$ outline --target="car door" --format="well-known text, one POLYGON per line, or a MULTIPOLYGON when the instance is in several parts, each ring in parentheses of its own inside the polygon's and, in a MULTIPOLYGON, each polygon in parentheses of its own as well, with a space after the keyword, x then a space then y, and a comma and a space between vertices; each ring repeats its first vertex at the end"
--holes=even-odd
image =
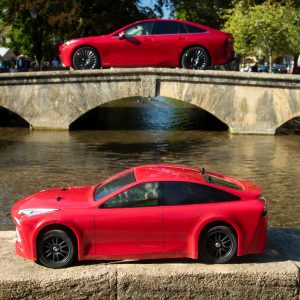
POLYGON ((179 63, 179 58, 183 49, 185 48, 188 43, 189 37, 185 27, 182 23, 173 21, 158 21, 154 23, 152 30, 152 42, 153 56, 155 59, 154 65, 171 66, 177 66, 179 63))
POLYGON ((148 66, 153 65, 154 59, 152 49, 152 40, 151 33, 153 22, 140 22, 129 27, 123 32, 121 37, 119 34, 122 32, 120 32, 112 36, 110 40, 106 46, 106 51, 103 64, 105 66, 148 66))
POLYGON ((95 215, 95 226, 96 256, 110 256, 117 255, 125 257, 129 257, 132 255, 147 255, 163 253, 162 211, 158 201, 158 197, 153 193, 149 192, 149 188, 145 182, 134 186, 122 192, 111 198, 97 208, 95 215))
POLYGON ((227 209, 230 211, 233 201, 240 199, 236 196, 221 190, 208 186, 191 182, 166 182, 160 186, 162 198, 161 202, 163 207, 164 239, 164 252, 169 253, 182 254, 179 256, 188 256, 192 255, 194 247, 194 238, 199 228, 209 219, 213 218, 217 212, 223 211, 227 209), (227 201, 226 205, 223 204, 227 201))

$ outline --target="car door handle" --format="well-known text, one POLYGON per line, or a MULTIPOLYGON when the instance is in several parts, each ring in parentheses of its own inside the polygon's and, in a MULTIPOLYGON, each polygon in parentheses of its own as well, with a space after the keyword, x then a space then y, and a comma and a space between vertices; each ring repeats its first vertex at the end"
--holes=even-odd
POLYGON ((144 41, 152 41, 152 38, 144 38, 144 41))
POLYGON ((187 38, 185 37, 178 37, 178 40, 187 40, 187 38))

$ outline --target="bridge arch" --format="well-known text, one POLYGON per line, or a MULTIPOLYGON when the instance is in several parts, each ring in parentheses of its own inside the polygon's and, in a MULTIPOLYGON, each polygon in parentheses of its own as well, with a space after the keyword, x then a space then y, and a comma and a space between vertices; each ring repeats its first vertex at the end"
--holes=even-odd
POLYGON ((30 127, 30 123, 16 112, 1 105, 0 106, 0 127, 23 127, 28 128, 30 127))
POLYGON ((137 96, 109 100, 94 107, 83 113, 69 124, 69 130, 82 129, 138 129, 145 128, 153 130, 178 129, 186 130, 201 129, 199 130, 226 131, 229 129, 228 125, 210 112, 197 105, 178 99, 174 99, 163 97, 135 97, 137 96), (143 123, 142 119, 147 120, 143 123), (107 119, 110 114, 110 120, 107 119))
POLYGON ((300 111, 299 114, 297 114, 284 122, 283 122, 276 128, 275 133, 276 134, 289 134, 290 132, 298 134, 300 134, 300 111))
POLYGON ((200 95, 194 99, 186 99, 186 97, 176 98, 169 97, 168 95, 164 94, 162 94, 161 97, 169 98, 172 99, 186 103, 187 103, 204 111, 208 113, 229 128, 227 129, 230 130, 230 124, 229 120, 227 120, 226 116, 225 116, 217 110, 215 110, 211 102, 209 105, 207 102, 203 101, 201 101, 201 96, 203 95, 200 95))

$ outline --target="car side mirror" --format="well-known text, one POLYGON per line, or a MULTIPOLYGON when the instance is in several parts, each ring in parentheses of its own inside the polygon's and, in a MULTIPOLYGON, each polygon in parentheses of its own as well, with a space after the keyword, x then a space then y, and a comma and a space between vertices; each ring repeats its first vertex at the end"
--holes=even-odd
POLYGON ((119 39, 121 40, 125 38, 125 31, 124 33, 123 31, 119 33, 119 39))

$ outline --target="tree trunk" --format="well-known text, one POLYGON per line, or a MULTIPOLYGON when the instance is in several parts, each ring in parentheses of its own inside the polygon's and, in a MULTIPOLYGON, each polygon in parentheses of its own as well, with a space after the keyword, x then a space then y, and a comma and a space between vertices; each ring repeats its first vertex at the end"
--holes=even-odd
POLYGON ((272 73, 272 52, 270 48, 269 51, 268 55, 269 57, 268 56, 269 66, 269 73, 272 73))
POLYGON ((299 54, 295 54, 294 57, 294 65, 292 74, 298 74, 298 64, 299 54))

